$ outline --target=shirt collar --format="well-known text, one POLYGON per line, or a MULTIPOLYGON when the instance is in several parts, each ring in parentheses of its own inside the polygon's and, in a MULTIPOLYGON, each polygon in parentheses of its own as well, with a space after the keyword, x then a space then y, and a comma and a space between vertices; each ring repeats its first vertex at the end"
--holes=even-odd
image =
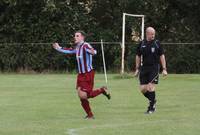
POLYGON ((80 42, 76 45, 79 46, 83 44, 85 42, 83 41, 80 42))
POLYGON ((146 39, 146 43, 149 44, 150 44, 154 42, 155 40, 156 39, 148 41, 146 39))

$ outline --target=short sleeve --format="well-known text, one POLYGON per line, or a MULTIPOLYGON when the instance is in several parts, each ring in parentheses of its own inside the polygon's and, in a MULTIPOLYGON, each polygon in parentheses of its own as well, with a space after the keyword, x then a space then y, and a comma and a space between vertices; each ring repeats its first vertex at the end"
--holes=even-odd
POLYGON ((85 43, 84 46, 84 48, 89 49, 93 49, 93 48, 89 43, 85 43))
POLYGON ((84 43, 84 48, 86 51, 87 52, 91 54, 93 54, 92 50, 94 50, 94 54, 97 54, 97 51, 95 50, 94 49, 90 44, 86 43, 85 45, 84 43))
POLYGON ((156 44, 159 46, 158 51, 158 55, 160 56, 164 54, 164 51, 162 46, 159 41, 156 41, 156 44))

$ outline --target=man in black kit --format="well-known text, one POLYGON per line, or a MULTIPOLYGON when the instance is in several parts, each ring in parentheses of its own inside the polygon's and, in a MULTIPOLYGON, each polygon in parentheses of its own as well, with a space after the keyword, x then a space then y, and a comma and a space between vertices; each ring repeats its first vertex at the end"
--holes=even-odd
POLYGON ((162 69, 162 73, 165 77, 167 75, 166 62, 164 53, 163 49, 158 40, 155 39, 155 29, 151 27, 148 27, 146 30, 146 39, 140 42, 139 46, 137 47, 136 58, 136 63, 135 76, 139 75, 140 85, 140 89, 144 96, 149 100, 149 104, 146 114, 150 114, 154 112, 155 112, 156 99, 155 96, 155 84, 158 84, 159 74, 160 64, 161 62, 162 69))

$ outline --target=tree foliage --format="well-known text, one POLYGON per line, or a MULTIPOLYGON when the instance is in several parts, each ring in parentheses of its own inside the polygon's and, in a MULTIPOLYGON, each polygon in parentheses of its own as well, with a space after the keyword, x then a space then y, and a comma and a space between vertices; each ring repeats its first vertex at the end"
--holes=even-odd
MULTIPOLYGON (((75 60, 70 57, 68 61, 64 61, 61 56, 54 57, 54 53, 49 45, 41 45, 25 44, 28 43, 47 43, 52 42, 73 43, 73 33, 79 29, 86 31, 88 35, 87 41, 98 41, 102 38, 105 41, 121 41, 122 13, 125 12, 135 14, 145 14, 145 26, 152 26, 156 28, 158 38, 162 42, 200 42, 200 19, 199 15, 200 11, 200 0, 157 0, 153 1, 149 0, 144 1, 138 0, 0 0, 0 42, 2 43, 0 46, 0 62, 2 71, 15 71, 20 68, 25 69, 31 69, 37 71, 41 71, 51 69, 63 70, 66 64, 75 60), (19 43, 12 46, 4 43, 19 43)), ((165 47, 169 59, 168 60, 170 71, 181 73, 188 69, 192 68, 191 72, 200 72, 199 69, 200 65, 198 53, 198 46, 193 47, 181 46, 176 46, 177 51, 181 51, 179 57, 173 58, 174 51, 169 47, 165 47), (182 64, 184 68, 180 68, 174 71, 173 69, 179 64, 182 64)), ((115 53, 121 51, 116 46, 111 50, 105 50, 109 53, 109 57, 115 58, 114 65, 120 65, 120 55, 113 56, 115 53)), ((127 27, 127 37, 130 37, 130 33, 128 30, 132 28, 127 27)), ((127 54, 134 55, 134 52, 127 50, 127 54)), ((127 42, 131 42, 131 38, 127 38, 127 42)), ((76 65, 70 64, 71 69, 76 65)))

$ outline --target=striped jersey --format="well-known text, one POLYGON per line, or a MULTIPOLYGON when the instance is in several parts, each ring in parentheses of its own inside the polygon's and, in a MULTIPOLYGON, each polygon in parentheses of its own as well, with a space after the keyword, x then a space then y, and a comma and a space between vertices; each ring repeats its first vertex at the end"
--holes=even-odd
MULTIPOLYGON (((91 50, 93 49, 91 45, 89 43, 85 42, 80 42, 82 43, 77 44, 75 49, 67 48, 61 48, 57 49, 57 51, 67 54, 76 54, 76 58, 78 67, 78 70, 79 74, 90 72, 93 68, 92 63, 92 52, 91 50)), ((96 50, 94 50, 95 52, 96 55, 96 50)))

